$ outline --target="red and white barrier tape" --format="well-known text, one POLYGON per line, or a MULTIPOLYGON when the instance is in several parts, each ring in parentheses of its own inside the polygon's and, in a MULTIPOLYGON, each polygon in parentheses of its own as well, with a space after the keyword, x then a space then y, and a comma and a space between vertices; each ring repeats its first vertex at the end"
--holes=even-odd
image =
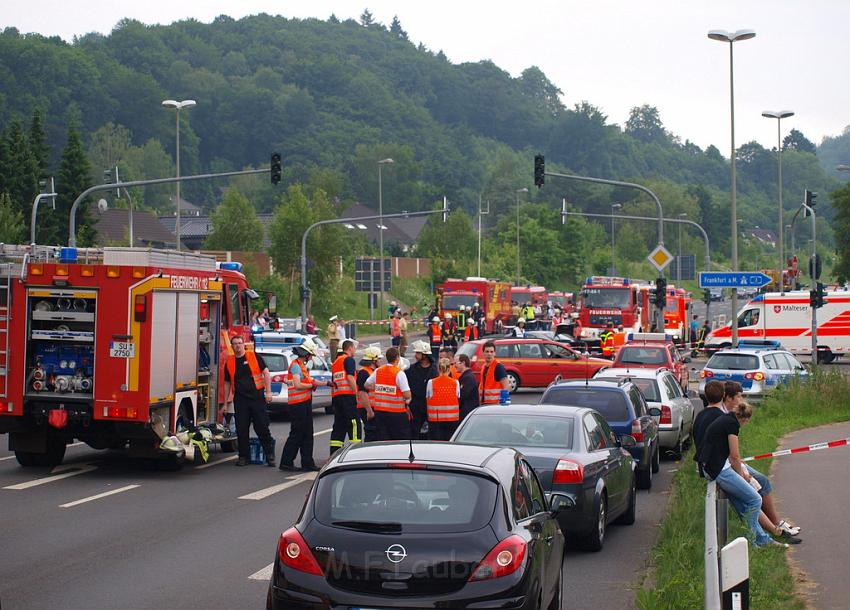
POLYGON ((812 445, 776 451, 771 453, 764 454, 748 457, 743 459, 744 462, 755 460, 808 452, 813 451, 850 445, 850 438, 846 438, 833 441, 813 444, 812 445))

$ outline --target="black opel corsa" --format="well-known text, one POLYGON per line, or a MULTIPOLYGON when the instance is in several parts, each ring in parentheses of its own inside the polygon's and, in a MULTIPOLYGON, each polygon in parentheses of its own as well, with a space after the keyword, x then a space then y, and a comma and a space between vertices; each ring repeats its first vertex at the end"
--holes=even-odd
POLYGON ((352 445, 337 453, 316 479, 296 524, 280 535, 266 607, 284 610, 310 609, 379 610, 394 608, 523 609, 560 609, 564 539, 535 473, 521 454, 512 448, 425 442, 384 442, 352 445))

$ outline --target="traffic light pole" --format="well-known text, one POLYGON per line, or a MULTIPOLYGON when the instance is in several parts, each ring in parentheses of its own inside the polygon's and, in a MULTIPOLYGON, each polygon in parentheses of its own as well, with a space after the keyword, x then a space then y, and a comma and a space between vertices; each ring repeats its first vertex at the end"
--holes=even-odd
MULTIPOLYGON (((106 191, 114 189, 182 182, 264 173, 269 173, 269 168, 219 173, 174 177, 158 179, 144 180, 95 185, 82 192, 74 201, 70 209, 68 247, 76 247, 76 214, 80 203, 87 197, 95 192, 106 191)), ((180 223, 179 216, 175 222, 180 223)))
MULTIPOLYGON (((663 246, 663 226, 664 220, 662 204, 656 194, 646 187, 635 183, 591 177, 565 174, 550 172, 546 172, 544 162, 542 155, 538 155, 535 159, 535 184, 542 187, 544 176, 556 177, 564 179, 613 186, 636 189, 648 194, 652 198, 656 205, 658 213, 657 221, 658 225, 658 245, 663 246)), ((657 305, 657 313, 656 324, 663 328, 664 325, 663 320, 664 301, 659 301, 657 305)), ((664 274, 663 270, 659 270, 659 279, 664 279, 664 274)))
MULTIPOLYGON (((344 224, 361 221, 391 218, 408 218, 441 213, 445 222, 448 211, 448 202, 444 197, 443 208, 433 210, 414 212, 406 212, 389 214, 322 220, 312 224, 304 232, 301 242, 301 287, 300 292, 302 321, 306 322, 308 314, 308 306, 310 295, 307 273, 307 259, 306 250, 309 233, 315 228, 322 226, 336 224, 344 224)), ((380 262, 381 275, 380 280, 382 290, 383 287, 383 258, 380 262)), ((374 267, 373 264, 370 268, 370 277, 374 277, 374 267)), ((370 293, 370 304, 372 298, 370 293)))
MULTIPOLYGON (((813 291, 818 291, 819 287, 817 266, 816 215, 813 201, 811 206, 805 202, 800 206, 804 209, 811 215, 812 221, 812 256, 810 270, 813 291)), ((813 366, 818 364, 817 318, 817 307, 815 303, 811 303, 811 309, 812 361, 813 366)))

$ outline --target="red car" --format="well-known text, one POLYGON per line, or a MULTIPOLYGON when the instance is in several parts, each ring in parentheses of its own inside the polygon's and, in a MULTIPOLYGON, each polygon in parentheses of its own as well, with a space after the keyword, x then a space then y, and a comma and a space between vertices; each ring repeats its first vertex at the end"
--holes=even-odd
POLYGON ((666 368, 670 370, 684 390, 688 389, 690 357, 679 351, 672 341, 664 340, 664 336, 660 333, 644 333, 634 335, 632 339, 619 348, 612 365, 613 368, 649 368, 653 369, 666 368))
MULTIPOLYGON (((600 369, 611 366, 611 360, 584 356, 563 344, 543 339, 527 338, 494 339, 496 347, 496 359, 505 367, 512 393, 521 387, 536 387, 545 388, 559 376, 563 380, 591 378, 600 369)), ((480 373, 484 366, 483 346, 486 340, 476 340, 464 344, 457 354, 466 354, 472 362, 472 370, 480 380, 480 373)))

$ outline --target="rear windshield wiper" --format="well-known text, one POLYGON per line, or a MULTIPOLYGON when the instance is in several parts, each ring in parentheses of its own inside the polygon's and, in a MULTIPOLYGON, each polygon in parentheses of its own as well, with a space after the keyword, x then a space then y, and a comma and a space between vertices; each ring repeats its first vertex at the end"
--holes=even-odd
POLYGON ((402 524, 394 522, 380 522, 364 521, 350 520, 348 521, 334 521, 331 525, 340 527, 368 531, 394 533, 402 531, 402 524))

